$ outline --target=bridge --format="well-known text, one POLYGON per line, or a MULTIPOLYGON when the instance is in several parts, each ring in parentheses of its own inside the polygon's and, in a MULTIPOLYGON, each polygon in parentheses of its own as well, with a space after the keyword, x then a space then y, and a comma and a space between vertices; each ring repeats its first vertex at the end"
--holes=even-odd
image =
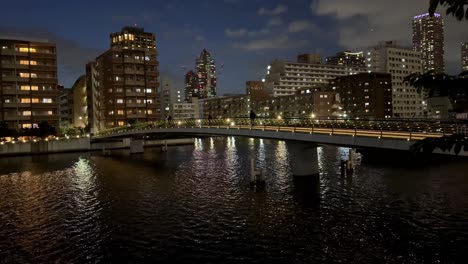
MULTIPOLYGON (((92 137, 92 143, 110 142, 130 138, 130 153, 142 153, 145 139, 156 137, 170 138, 183 137, 228 136, 234 136, 275 139, 299 142, 307 142, 315 144, 299 144, 300 153, 294 157, 300 157, 302 163, 313 160, 317 160, 317 154, 316 147, 309 147, 320 144, 334 145, 355 148, 369 148, 408 151, 411 145, 426 138, 439 138, 445 135, 460 134, 467 134, 467 123, 447 122, 436 120, 377 120, 321 119, 284 119, 280 117, 276 119, 257 119, 253 122, 247 118, 203 119, 196 119, 176 120, 141 123, 130 126, 119 127, 101 131, 92 137)), ((297 175, 318 173, 318 167, 301 172, 298 166, 297 175)), ((468 152, 462 151, 459 155, 468 156, 468 152)), ((453 151, 450 153, 438 152, 442 154, 454 154, 453 151)))

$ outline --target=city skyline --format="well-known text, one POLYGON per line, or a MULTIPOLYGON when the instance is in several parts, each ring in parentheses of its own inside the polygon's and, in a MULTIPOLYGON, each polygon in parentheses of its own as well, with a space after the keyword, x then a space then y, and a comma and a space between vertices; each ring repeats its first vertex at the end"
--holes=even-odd
MULTIPOLYGON (((295 1, 291 3, 283 1, 266 1, 258 0, 244 6, 242 0, 227 0, 223 1, 207 1, 197 4, 174 1, 151 6, 141 10, 139 1, 135 1, 134 5, 126 6, 124 2, 116 1, 111 8, 96 2, 93 10, 88 9, 85 1, 73 4, 55 3, 54 16, 46 20, 40 18, 49 13, 30 12, 36 5, 30 4, 24 11, 29 15, 19 20, 11 15, 25 6, 9 2, 6 6, 11 10, 1 18, 0 35, 39 38, 45 38, 57 43, 59 82, 69 88, 84 71, 85 64, 103 52, 107 47, 109 34, 124 26, 136 24, 156 34, 156 42, 160 51, 161 76, 173 79, 176 87, 183 87, 184 76, 186 72, 183 67, 191 67, 200 50, 207 49, 216 58, 217 66, 224 64, 224 68, 218 77, 218 94, 243 92, 245 80, 263 79, 266 71, 266 66, 276 58, 292 60, 300 53, 321 53, 322 57, 331 56, 340 51, 347 50, 357 51, 376 44, 378 41, 395 39, 403 44, 411 45, 411 25, 413 16, 424 13, 427 9, 426 3, 408 4, 397 14, 387 14, 382 10, 390 5, 384 1, 362 1, 351 8, 346 1, 295 1), (196 20, 187 19, 184 15, 189 11, 209 13, 212 9, 220 10, 209 17, 196 20), (220 23, 212 23, 214 18, 220 23), (240 15, 244 19, 237 19, 240 15)), ((447 71, 452 74, 460 73, 460 43, 463 39, 465 28, 463 23, 459 23, 452 17, 444 17, 446 25, 446 57, 447 71)))

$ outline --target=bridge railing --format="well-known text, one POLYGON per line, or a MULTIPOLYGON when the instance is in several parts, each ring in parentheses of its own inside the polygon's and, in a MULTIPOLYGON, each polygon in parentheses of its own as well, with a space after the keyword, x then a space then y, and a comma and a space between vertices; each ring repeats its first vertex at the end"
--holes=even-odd
POLYGON ((257 118, 253 120, 246 118, 223 118, 221 119, 193 119, 163 120, 151 122, 140 123, 103 130, 95 134, 95 136, 103 136, 116 134, 125 132, 147 130, 161 128, 213 128, 264 129, 269 129, 276 128, 276 130, 286 129, 294 131, 304 129, 310 129, 313 133, 315 129, 326 129, 332 133, 342 131, 355 131, 355 135, 360 131, 378 131, 382 134, 392 132, 409 134, 409 138, 417 134, 419 139, 426 135, 429 137, 437 137, 445 135, 468 132, 468 125, 464 123, 450 121, 430 120, 403 120, 399 119, 369 120, 341 119, 289 118, 257 118))

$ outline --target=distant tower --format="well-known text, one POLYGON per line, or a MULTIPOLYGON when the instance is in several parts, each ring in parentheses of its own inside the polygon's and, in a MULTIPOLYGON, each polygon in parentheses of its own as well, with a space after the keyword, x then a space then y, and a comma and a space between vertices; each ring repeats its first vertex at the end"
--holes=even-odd
POLYGON ((200 56, 196 61, 196 72, 198 80, 197 84, 198 88, 198 97, 203 98, 216 97, 216 87, 217 83, 216 72, 216 68, 214 60, 211 58, 211 54, 204 49, 200 56))
POLYGON ((185 101, 187 102, 191 102, 193 96, 194 97, 199 97, 198 82, 197 74, 194 71, 190 70, 185 76, 185 101))
POLYGON ((414 17, 413 22, 413 49, 422 53, 423 72, 434 70, 440 73, 445 72, 444 53, 444 22, 442 16, 436 13, 432 18, 428 13, 420 15, 414 17))
POLYGON ((467 71, 468 69, 468 42, 464 42, 466 43, 462 43, 461 53, 462 55, 462 69, 463 71, 467 71))

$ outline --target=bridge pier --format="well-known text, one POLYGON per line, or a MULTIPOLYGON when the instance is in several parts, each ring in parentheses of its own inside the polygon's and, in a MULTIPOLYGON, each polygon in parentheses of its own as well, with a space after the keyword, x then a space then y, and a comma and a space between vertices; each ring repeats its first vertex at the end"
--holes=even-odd
POLYGON ((318 177, 319 175, 318 157, 317 146, 308 144, 294 142, 290 144, 289 151, 291 155, 291 159, 293 175, 296 177, 318 177))
POLYGON ((130 139, 130 154, 134 154, 143 153, 144 151, 144 140, 142 139, 132 139, 134 138, 130 139))

